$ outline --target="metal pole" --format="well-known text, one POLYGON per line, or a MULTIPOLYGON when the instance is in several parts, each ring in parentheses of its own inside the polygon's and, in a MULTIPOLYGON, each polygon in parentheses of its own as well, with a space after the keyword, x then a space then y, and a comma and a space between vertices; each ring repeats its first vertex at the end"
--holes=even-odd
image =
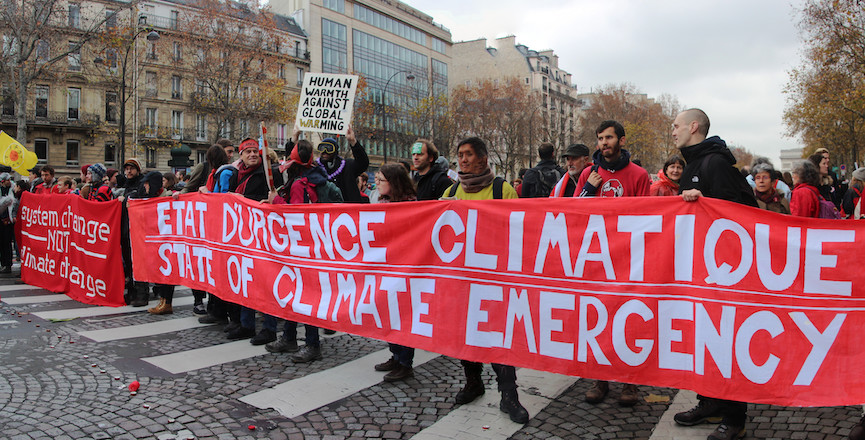
POLYGON ((415 78, 410 71, 406 70, 401 70, 394 73, 387 81, 382 93, 382 113, 383 133, 382 137, 383 155, 383 164, 387 162, 387 145, 386 145, 388 129, 387 128, 387 115, 385 105, 386 107, 386 96, 387 90, 392 79, 398 75, 402 73, 407 74, 407 79, 410 80, 415 78))

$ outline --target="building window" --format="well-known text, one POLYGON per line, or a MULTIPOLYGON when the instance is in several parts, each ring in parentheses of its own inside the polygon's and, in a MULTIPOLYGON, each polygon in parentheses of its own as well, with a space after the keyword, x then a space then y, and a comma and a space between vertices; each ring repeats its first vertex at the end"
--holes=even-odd
POLYGON ((66 166, 79 166, 79 140, 67 140, 66 145, 66 166))
POLYGON ((38 161, 39 164, 47 164, 48 144, 48 139, 34 139, 34 146, 38 161))
POLYGON ((69 4, 68 9, 68 26, 73 28, 80 29, 80 4, 69 4))
POLYGON ((249 136, 248 127, 248 121, 242 118, 239 122, 239 131, 240 131, 239 135, 244 138, 249 136))
POLYGON ((42 64, 48 61, 50 54, 50 46, 48 42, 43 40, 38 40, 36 46, 36 55, 37 63, 42 64))
POLYGON ((285 79, 286 77, 285 65, 283 64, 279 64, 278 71, 278 78, 281 79, 285 79))
POLYGON ((157 165, 157 150, 153 147, 148 147, 146 151, 146 168, 155 168, 157 165))
POLYGON ((323 73, 348 73, 347 60, 347 26, 326 19, 322 19, 322 69, 323 73))
POLYGON ((196 155, 197 163, 202 163, 206 161, 206 154, 207 150, 203 150, 199 149, 200 150, 196 150, 196 155))
POLYGON ((324 7, 343 14, 345 13, 345 0, 323 0, 323 5, 324 7))
POLYGON ((182 139, 183 123, 183 111, 172 110, 171 119, 172 139, 182 139))
POLYGON ((117 105, 117 92, 106 92, 105 99, 105 118, 106 122, 117 122, 117 114, 118 110, 117 105))
MULTIPOLYGON (((354 5, 354 18, 376 27, 404 38, 422 46, 426 46, 426 35, 423 31, 396 20, 379 12, 356 3, 354 5)), ((433 45, 435 50, 435 42, 433 45)))
POLYGON ((169 24, 171 29, 177 29, 178 24, 179 12, 173 9, 170 13, 169 24))
POLYGON ((112 143, 106 143, 105 145, 104 156, 103 160, 106 167, 110 166, 114 166, 116 163, 116 146, 112 143))
POLYGON ((174 74, 171 79, 171 97, 175 99, 182 99, 181 77, 174 74))
POLYGON ((304 70, 301 68, 297 68, 296 70, 297 82, 297 86, 302 86, 304 77, 304 70))
POLYGON ((206 116, 201 114, 196 114, 196 139, 200 141, 205 141, 207 136, 206 129, 206 116))
POLYGON ((158 59, 157 52, 157 47, 154 41, 148 41, 147 44, 147 59, 152 60, 156 60, 158 59))
POLYGON ((277 136, 276 143, 281 146, 286 144, 288 140, 287 133, 287 124, 277 124, 277 136))
POLYGON ((15 116, 15 108, 12 93, 9 88, 3 88, 2 91, 2 109, 2 116, 15 116))
POLYGON ((79 114, 81 93, 81 89, 77 88, 68 88, 68 106, 67 118, 70 120, 75 120, 79 119, 79 114))
POLYGON ((145 73, 145 84, 146 90, 145 97, 156 97, 158 93, 157 84, 157 76, 156 72, 149 71, 145 73))
POLYGON ((432 37, 432 48, 433 50, 442 54, 446 54, 446 42, 438 38, 432 37))
POLYGON ((174 61, 181 61, 182 59, 182 51, 181 44, 178 42, 174 42, 173 45, 173 55, 174 61))
POLYGON ((117 12, 112 10, 106 10, 105 12, 106 16, 106 20, 105 24, 108 29, 115 29, 117 26, 117 12))
POLYGON ((80 48, 76 42, 69 42, 69 48, 70 52, 67 58, 68 62, 68 69, 75 71, 81 71, 81 57, 80 48))
POLYGON ((145 137, 156 137, 157 127, 157 108, 145 108, 145 137))
POLYGON ((49 87, 43 86, 37 86, 35 89, 35 116, 38 118, 47 118, 48 114, 49 87))

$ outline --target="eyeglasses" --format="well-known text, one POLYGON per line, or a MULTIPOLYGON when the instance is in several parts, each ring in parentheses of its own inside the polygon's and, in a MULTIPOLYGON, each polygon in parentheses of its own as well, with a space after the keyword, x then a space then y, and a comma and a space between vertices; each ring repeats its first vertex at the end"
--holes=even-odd
POLYGON ((383 182, 388 182, 387 179, 386 179, 382 177, 375 177, 374 180, 376 184, 383 182))
POLYGON ((317 150, 321 153, 331 154, 335 154, 336 150, 336 145, 332 143, 328 142, 322 142, 317 146, 317 150))

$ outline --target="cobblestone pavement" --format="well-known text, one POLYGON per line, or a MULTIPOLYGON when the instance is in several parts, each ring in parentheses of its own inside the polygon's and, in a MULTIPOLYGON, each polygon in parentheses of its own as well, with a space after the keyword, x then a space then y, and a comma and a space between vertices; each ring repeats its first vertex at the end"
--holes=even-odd
MULTIPOLYGON (((162 326, 192 322, 191 305, 179 305, 172 316, 151 316, 142 308, 110 315, 51 321, 37 316, 46 311, 94 308, 60 297, 43 297, 52 293, 21 284, 14 275, 0 278, 0 357, 4 371, 0 378, 0 438, 9 439, 262 439, 345 439, 376 438, 399 439, 503 438, 524 439, 703 439, 713 427, 680 428, 672 424, 672 414, 693 405, 693 393, 663 388, 639 387, 645 399, 633 408, 620 408, 615 402, 620 385, 614 385, 608 400, 595 406, 582 400, 592 381, 565 377, 535 379, 532 371, 518 370, 521 398, 533 416, 527 425, 512 424, 499 410, 493 371, 487 366, 484 375, 488 391, 482 400, 466 405, 455 405, 452 398, 462 385, 462 370, 457 360, 433 354, 415 369, 414 377, 399 383, 381 382, 381 373, 373 373, 368 359, 386 360, 386 343, 341 333, 322 339, 323 360, 295 365, 287 355, 256 351, 228 361, 206 360, 211 353, 250 350, 248 341, 229 344, 219 326, 190 326, 166 332, 162 326), (274 395, 301 395, 283 404, 250 405, 253 396, 266 395, 271 389, 274 395), (358 379, 344 390, 332 383, 342 375, 358 379), (173 374, 162 367, 174 361, 183 372, 173 374), (141 387, 133 396, 126 387, 136 379, 141 387), (136 328, 149 333, 132 337, 124 333, 136 328), (103 338, 87 332, 110 329, 103 338), (209 363, 201 368, 183 362, 209 363)), ((807 439, 843 439, 858 419, 862 407, 798 408, 751 405, 749 409, 748 438, 807 439)), ((174 302, 190 304, 188 289, 179 288, 174 302)))

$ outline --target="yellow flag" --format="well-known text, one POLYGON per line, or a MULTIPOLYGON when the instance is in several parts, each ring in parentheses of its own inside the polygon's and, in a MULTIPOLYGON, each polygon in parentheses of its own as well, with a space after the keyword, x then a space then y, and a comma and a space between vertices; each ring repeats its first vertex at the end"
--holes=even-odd
POLYGON ((10 166, 13 170, 22 175, 26 175, 28 170, 34 167, 38 163, 38 158, 35 153, 28 150, 19 142, 4 132, 0 130, 0 164, 10 166))

